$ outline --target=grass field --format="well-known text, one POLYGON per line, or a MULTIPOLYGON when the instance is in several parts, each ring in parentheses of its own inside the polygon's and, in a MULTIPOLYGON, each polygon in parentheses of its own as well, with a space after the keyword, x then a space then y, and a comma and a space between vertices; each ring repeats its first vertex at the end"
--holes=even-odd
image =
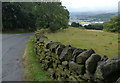
POLYGON ((47 72, 43 70, 42 69, 38 59, 36 58, 34 49, 34 45, 32 41, 34 37, 33 36, 28 40, 27 45, 24 56, 23 57, 23 63, 25 67, 25 71, 24 75, 25 81, 50 81, 53 80, 49 77, 47 72))
POLYGON ((45 35, 51 40, 60 42, 66 45, 71 45, 78 48, 86 49, 90 48, 94 49, 96 53, 101 55, 105 55, 111 58, 114 56, 117 56, 118 54, 118 35, 117 33, 113 33, 101 31, 95 30, 89 30, 74 28, 71 27, 65 30, 54 33, 46 33, 45 35))

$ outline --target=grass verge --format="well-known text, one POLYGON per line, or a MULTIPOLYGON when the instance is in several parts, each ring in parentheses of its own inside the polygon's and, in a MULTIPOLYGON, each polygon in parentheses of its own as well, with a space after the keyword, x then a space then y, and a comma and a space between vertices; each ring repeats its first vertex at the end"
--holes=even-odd
POLYGON ((27 43, 26 50, 25 48, 25 53, 23 57, 23 62, 25 69, 24 78, 25 76, 25 81, 49 81, 53 80, 51 79, 46 71, 42 70, 41 66, 38 59, 36 58, 34 48, 34 43, 31 41, 35 38, 34 37, 33 35, 32 38, 31 36, 27 43))

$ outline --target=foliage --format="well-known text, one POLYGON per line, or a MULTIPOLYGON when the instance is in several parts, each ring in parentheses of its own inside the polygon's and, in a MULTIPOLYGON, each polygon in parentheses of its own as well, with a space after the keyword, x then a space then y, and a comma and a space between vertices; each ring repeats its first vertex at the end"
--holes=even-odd
POLYGON ((20 3, 15 3, 5 2, 3 3, 2 4, 2 14, 3 20, 2 18, 3 22, 3 30, 2 28, 3 31, 10 30, 17 30, 15 29, 19 30, 17 29, 21 30, 25 30, 24 29, 30 30, 34 29, 35 25, 35 19, 33 14, 32 13, 32 12, 23 11, 22 8, 24 4, 20 3))
POLYGON ((99 24, 95 23, 97 24, 91 24, 83 26, 87 29, 90 29, 101 30, 103 29, 103 24, 99 24))
POLYGON ((109 21, 104 23, 104 30, 112 32, 120 32, 120 16, 116 16, 116 17, 111 18, 109 21))
POLYGON ((63 29, 68 27, 69 16, 69 12, 68 12, 66 8, 65 10, 65 7, 60 4, 62 3, 58 2, 54 3, 55 2, 50 2, 48 3, 37 3, 36 8, 37 12, 36 10, 37 15, 35 16, 37 16, 37 20, 36 25, 38 29, 41 28, 48 28, 52 31, 55 31, 62 28, 63 29))
POLYGON ((3 24, 3 31, 6 30, 18 29, 23 30, 23 29, 26 30, 34 30, 44 28, 48 28, 52 31, 55 31, 59 29, 63 29, 68 27, 69 15, 69 13, 67 9, 65 9, 65 7, 61 5, 61 2, 42 2, 44 3, 40 2, 3 2, 2 4, 2 8, 3 12, 2 10, 3 24))
POLYGON ((78 24, 80 23, 72 22, 71 27, 82 27, 82 25, 78 24))

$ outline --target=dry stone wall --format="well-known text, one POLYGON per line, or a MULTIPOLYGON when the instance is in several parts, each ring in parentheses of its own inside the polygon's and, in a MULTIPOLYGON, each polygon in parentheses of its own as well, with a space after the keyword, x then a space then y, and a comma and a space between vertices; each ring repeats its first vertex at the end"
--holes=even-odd
POLYGON ((50 40, 39 31, 38 30, 35 34, 35 46, 36 56, 39 60, 41 64, 43 69, 49 72, 52 79, 58 81, 66 82, 70 81, 74 81, 80 83, 120 83, 120 56, 116 56, 111 59, 110 59, 106 56, 100 56, 98 53, 97 55, 93 49, 82 49, 73 47, 70 45, 68 45, 66 46, 59 42, 54 42, 50 40))

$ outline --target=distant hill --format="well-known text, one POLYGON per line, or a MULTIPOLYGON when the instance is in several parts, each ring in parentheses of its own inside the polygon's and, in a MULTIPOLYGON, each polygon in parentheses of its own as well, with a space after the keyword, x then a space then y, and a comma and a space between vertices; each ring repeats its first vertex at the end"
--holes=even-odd
POLYGON ((108 13, 100 12, 102 13, 96 12, 80 12, 82 13, 78 12, 71 12, 70 15, 70 17, 74 19, 74 18, 81 19, 88 19, 89 20, 94 19, 96 21, 108 21, 111 17, 116 16, 119 14, 116 12, 112 13, 108 13))
POLYGON ((104 21, 108 21, 111 17, 116 16, 117 16, 117 13, 103 13, 105 14, 100 14, 89 16, 87 17, 89 18, 93 18, 100 19, 104 21))

